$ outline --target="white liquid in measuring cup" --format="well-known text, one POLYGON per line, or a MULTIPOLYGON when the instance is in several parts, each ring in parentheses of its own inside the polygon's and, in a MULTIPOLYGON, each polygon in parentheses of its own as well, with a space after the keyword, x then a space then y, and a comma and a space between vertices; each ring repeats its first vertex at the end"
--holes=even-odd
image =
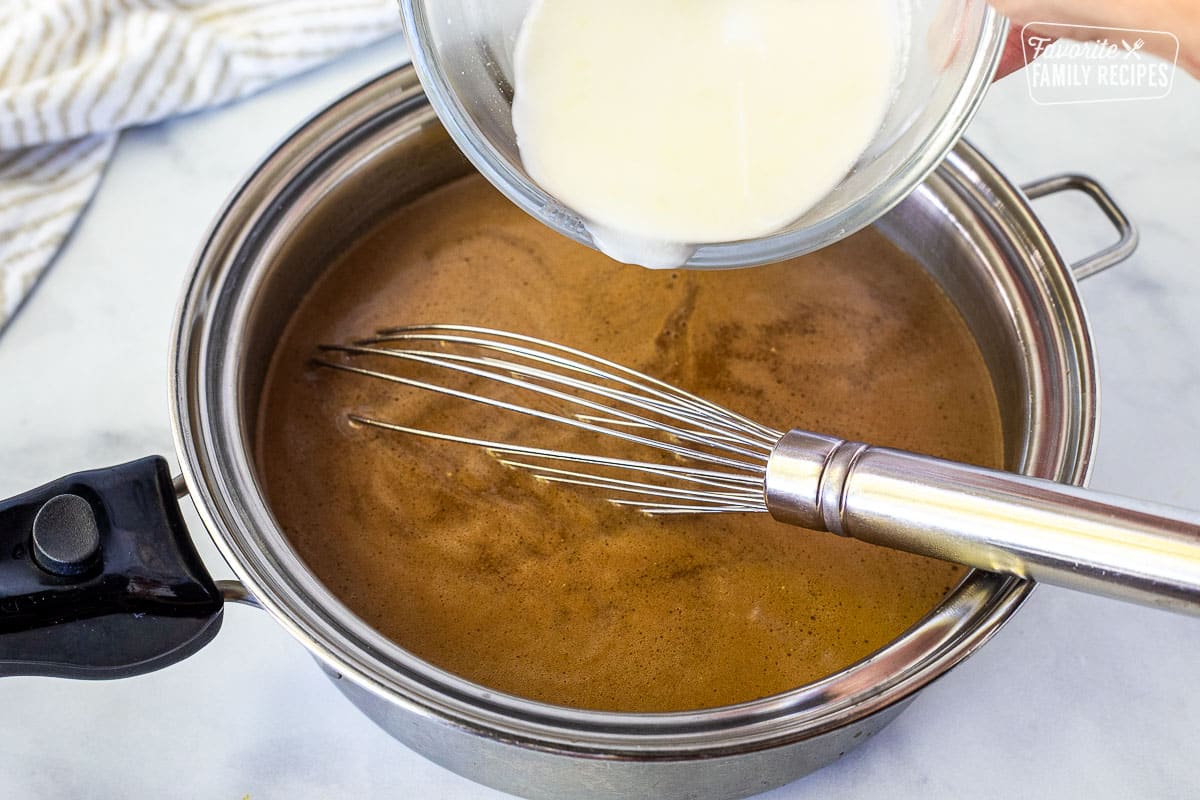
POLYGON ((523 162, 533 181, 584 218, 599 248, 616 259, 653 267, 679 267, 699 244, 761 237, 788 225, 820 200, 844 177, 874 137, 887 110, 900 64, 899 25, 893 0, 534 0, 522 25, 515 51, 513 121, 523 162))

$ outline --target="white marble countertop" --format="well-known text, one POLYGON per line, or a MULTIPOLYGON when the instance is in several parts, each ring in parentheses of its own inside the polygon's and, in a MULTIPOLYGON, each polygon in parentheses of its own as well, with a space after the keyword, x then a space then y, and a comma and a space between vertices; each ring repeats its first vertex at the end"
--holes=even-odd
MULTIPOLYGON (((339 94, 403 59, 404 45, 393 39, 239 104, 126 134, 95 201, 56 265, 0 342, 0 496, 11 495, 68 472, 160 453, 174 461, 168 409, 166 362, 174 308, 195 250, 224 198, 278 138, 339 94)), ((1178 797, 1200 794, 1200 692, 1195 690, 1200 651, 1200 621, 1042 587, 994 641, 930 688, 892 726, 838 763, 764 797, 776 800, 853 798, 1178 797)), ((289 635, 261 612, 229 606, 221 634, 197 655, 159 673, 111 683, 14 677, 0 682, 0 796, 7 798, 347 798, 351 797, 474 798, 502 797, 429 763, 389 738, 346 702, 289 635)), ((1170 98, 1150 102, 1047 107, 1033 105, 1019 76, 994 86, 969 136, 1018 183, 1059 171, 1083 171, 1101 180, 1142 228, 1142 247, 1129 262, 1084 284, 1082 291, 1094 327, 1104 405, 1093 487, 1200 509, 1200 212, 1200 84, 1181 75, 1170 98)), ((1068 256, 1097 248, 1112 236, 1106 221, 1084 201, 1047 200, 1038 203, 1068 256)), ((187 502, 186 516, 204 557, 217 577, 229 575, 187 502)))

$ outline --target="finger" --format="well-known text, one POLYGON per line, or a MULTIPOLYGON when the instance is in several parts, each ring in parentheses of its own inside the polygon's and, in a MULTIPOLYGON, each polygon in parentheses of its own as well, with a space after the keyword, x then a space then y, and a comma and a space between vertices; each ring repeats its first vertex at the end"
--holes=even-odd
POLYGON ((1009 30, 1000 61, 993 80, 998 80, 1024 67, 1027 63, 1022 38, 1026 29, 1014 24, 1009 30))

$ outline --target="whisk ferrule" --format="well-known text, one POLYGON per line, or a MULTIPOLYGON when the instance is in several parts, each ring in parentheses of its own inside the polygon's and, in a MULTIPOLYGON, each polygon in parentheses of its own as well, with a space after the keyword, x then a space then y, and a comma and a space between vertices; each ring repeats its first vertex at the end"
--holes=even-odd
POLYGON ((866 445, 796 429, 785 434, 775 446, 769 458, 764 481, 765 504, 772 516, 779 521, 815 530, 822 530, 848 537, 842 522, 847 479, 859 456, 867 449, 866 445))

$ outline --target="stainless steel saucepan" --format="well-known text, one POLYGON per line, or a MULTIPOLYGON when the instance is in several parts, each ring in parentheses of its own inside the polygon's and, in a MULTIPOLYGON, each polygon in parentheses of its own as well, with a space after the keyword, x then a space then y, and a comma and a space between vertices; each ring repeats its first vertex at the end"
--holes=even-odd
MULTIPOLYGON (((179 311, 171 357, 173 431, 183 475, 172 479, 162 458, 78 474, 0 504, 0 673, 110 678, 144 672, 186 657, 218 632, 224 600, 256 602, 302 643, 360 709, 406 745, 464 776, 517 794, 543 798, 734 798, 777 787, 834 760, 882 729, 925 686, 989 639, 1028 597, 1032 583, 973 571, 937 608, 888 646, 822 681, 740 706, 674 714, 606 713, 550 706, 495 692, 428 665, 367 626, 313 576, 276 524, 259 485, 251 448, 266 365, 290 312, 337 253, 395 209, 472 169, 438 123, 411 68, 402 68, 359 88, 315 117, 276 149, 245 182, 218 217, 197 261, 179 311), (187 493, 240 582, 212 583, 190 544, 175 498, 187 493)), ((970 146, 961 143, 930 178, 876 226, 923 265, 959 308, 981 347, 1001 403, 1008 469, 1065 483, 1084 484, 1094 443, 1097 402, 1094 353, 1074 282, 1132 253, 1136 238, 1127 220, 1094 180, 1062 175, 1018 190, 970 146), (1118 228, 1118 244, 1070 267, 1065 263, 1029 206, 1029 198, 1065 190, 1079 190, 1094 199, 1118 228)))

